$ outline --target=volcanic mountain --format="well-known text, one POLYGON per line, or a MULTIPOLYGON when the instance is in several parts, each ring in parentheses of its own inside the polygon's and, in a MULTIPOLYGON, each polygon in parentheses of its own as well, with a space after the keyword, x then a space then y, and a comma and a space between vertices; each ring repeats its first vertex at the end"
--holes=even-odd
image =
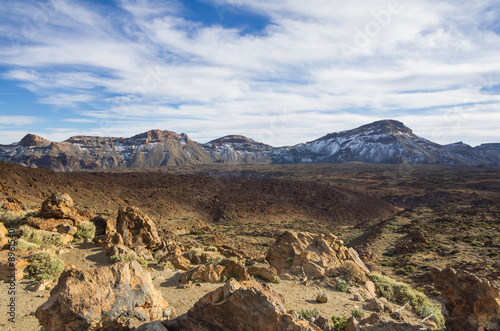
POLYGON ((63 142, 51 142, 30 133, 18 143, 0 147, 0 160, 36 167, 47 167, 60 171, 69 171, 89 169, 149 168, 187 164, 201 164, 224 163, 236 164, 289 163, 334 163, 357 162, 394 164, 399 163, 426 164, 479 164, 500 165, 500 144, 484 144, 475 148, 461 142, 447 145, 440 145, 418 136, 402 123, 394 120, 382 120, 351 130, 329 134, 313 141, 289 147, 275 147, 238 135, 231 135, 216 139, 204 144, 193 141, 185 133, 179 134, 169 131, 154 130, 127 138, 122 138, 87 136, 74 136, 63 142))

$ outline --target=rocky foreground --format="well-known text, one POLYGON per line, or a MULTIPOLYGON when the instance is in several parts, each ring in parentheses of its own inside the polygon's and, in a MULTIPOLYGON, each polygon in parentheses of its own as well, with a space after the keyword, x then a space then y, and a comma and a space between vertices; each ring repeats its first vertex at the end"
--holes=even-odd
MULTIPOLYGON (((117 220, 111 220, 77 208, 69 194, 55 193, 43 203, 39 211, 0 224, 0 238, 3 249, 0 253, 0 273, 4 279, 9 279, 13 262, 16 270, 11 280, 33 279, 30 290, 41 293, 50 290, 46 301, 36 308, 36 317, 45 330, 400 330, 442 329, 445 325, 448 330, 500 330, 500 290, 488 282, 461 271, 432 269, 429 275, 446 300, 441 308, 426 297, 406 284, 396 282, 385 276, 371 273, 354 249, 345 247, 342 241, 334 235, 284 231, 267 251, 264 258, 253 257, 229 245, 214 245, 196 246, 161 237, 153 220, 133 206, 119 208, 117 220), (179 269, 182 273, 177 285, 179 289, 193 289, 204 283, 221 284, 218 288, 204 295, 186 313, 178 315, 174 306, 168 303, 175 298, 164 297, 153 284, 149 268, 160 270, 179 269), (110 257, 108 265, 82 270, 57 258, 63 252, 74 249, 75 242, 85 242, 107 252, 110 257), (289 310, 283 296, 272 287, 282 282, 289 282, 307 289, 313 286, 320 289, 316 298, 318 310, 289 310), (321 308, 336 301, 331 297, 336 293, 347 296, 360 304, 347 316, 323 316, 321 308), (8 260, 11 249, 15 251, 16 261, 8 260), (17 232, 15 242, 9 236, 9 230, 17 232)), ((14 215, 24 208, 22 202, 12 198, 2 202, 2 208, 14 215)), ((6 321, 1 329, 15 329, 6 321)))

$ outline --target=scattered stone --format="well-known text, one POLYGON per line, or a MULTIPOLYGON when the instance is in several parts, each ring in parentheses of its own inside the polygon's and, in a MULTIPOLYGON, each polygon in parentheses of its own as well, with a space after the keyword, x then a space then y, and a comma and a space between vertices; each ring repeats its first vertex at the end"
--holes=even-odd
POLYGON ((380 316, 376 313, 372 313, 370 316, 360 321, 359 325, 372 324, 376 324, 380 322, 381 322, 381 320, 380 316))
POLYGON ((447 268, 441 271, 434 267, 431 271, 431 276, 436 287, 442 294, 446 300, 446 308, 449 312, 449 316, 445 316, 445 324, 448 329, 456 331, 475 330, 500 330, 500 289, 496 287, 488 281, 479 278, 465 271, 458 271, 451 268, 447 268))
POLYGON ((244 266, 241 262, 236 261, 232 259, 225 259, 218 263, 213 263, 205 265, 202 265, 190 270, 183 275, 180 280, 181 284, 185 283, 191 280, 203 281, 205 282, 216 283, 220 282, 223 277, 227 279, 234 277, 241 281, 245 281, 251 279, 244 266))
POLYGON ((0 222, 0 249, 1 249, 10 242, 10 238, 8 236, 8 231, 5 227, 3 223, 0 222))
POLYGON ((328 301, 328 297, 326 291, 322 291, 317 295, 316 299, 316 302, 323 303, 327 303, 328 301))
POLYGON ((66 224, 61 224, 56 227, 58 233, 65 234, 74 235, 76 234, 78 230, 76 227, 66 224))
MULTIPOLYGON (((151 281, 150 273, 145 273, 138 262, 133 261, 126 263, 118 263, 113 265, 87 270, 72 269, 66 271, 60 276, 57 286, 52 290, 49 300, 37 309, 36 316, 47 331, 56 330, 92 330, 109 329, 131 330, 147 322, 161 319, 166 309, 170 308, 169 304, 164 300, 159 291, 155 290, 151 281)), ((172 310, 171 318, 176 313, 172 310)))
POLYGON ((160 262, 170 262, 173 266, 176 269, 185 270, 189 270, 191 266, 190 261, 182 255, 178 255, 176 256, 169 257, 165 259, 160 260, 162 261, 160 262))
POLYGON ((363 301, 362 297, 360 296, 362 295, 356 294, 355 294, 353 298, 354 301, 363 301))
POLYGON ((15 250, 15 264, 13 268, 9 257, 10 250, 2 250, 0 253, 0 279, 5 280, 10 280, 13 278, 17 281, 21 280, 24 276, 24 270, 29 264, 28 258, 32 252, 27 251, 15 250))
POLYGON ((111 234, 101 235, 97 237, 94 237, 94 242, 100 247, 105 248, 103 249, 108 249, 115 245, 124 245, 124 242, 122 236, 118 233, 109 233, 111 234))
POLYGON ((247 270, 249 274, 263 279, 270 282, 274 282, 275 281, 277 276, 278 276, 276 269, 273 267, 267 266, 255 265, 253 266, 252 266, 247 270))
POLYGON ((132 248, 140 246, 144 246, 151 251, 158 248, 162 245, 162 241, 158 234, 156 227, 152 220, 138 209, 134 207, 119 208, 116 224, 117 232, 122 236, 124 244, 132 248))
POLYGON ((358 322, 355 318, 351 316, 351 317, 347 319, 346 325, 344 330, 347 331, 360 331, 359 323, 358 322))
POLYGON ((314 324, 318 326, 321 330, 326 331, 335 331, 334 325, 333 324, 331 320, 326 318, 322 316, 319 316, 314 322, 314 324))
POLYGON ((49 290, 55 285, 53 280, 51 279, 43 279, 27 287, 28 290, 35 292, 42 292, 46 290, 49 290))
POLYGON ((393 305, 388 302, 386 298, 373 298, 366 301, 366 305, 367 309, 368 309, 379 312, 392 313, 393 310, 392 306, 393 305))
POLYGON ((124 245, 119 244, 111 247, 107 250, 107 254, 111 256, 118 255, 116 256, 122 255, 126 255, 134 252, 131 249, 124 245))

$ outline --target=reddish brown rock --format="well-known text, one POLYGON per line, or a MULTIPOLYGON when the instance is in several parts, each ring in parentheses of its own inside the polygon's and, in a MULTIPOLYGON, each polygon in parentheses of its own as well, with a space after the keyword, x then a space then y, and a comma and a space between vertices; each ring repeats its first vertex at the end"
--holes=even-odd
POLYGON ((320 330, 317 326, 307 321, 298 321, 288 314, 284 304, 283 297, 266 284, 261 284, 254 281, 242 282, 240 283, 232 279, 223 286, 204 296, 185 314, 176 319, 162 322, 169 331, 192 330, 202 331, 223 330, 253 330, 257 331, 300 330, 320 330))
POLYGON ((75 216, 74 203, 72 198, 68 194, 64 193, 54 193, 46 200, 42 204, 40 213, 42 217, 46 218, 69 219, 75 216))
POLYGON ((308 279, 324 277, 328 270, 341 267, 343 262, 349 260, 356 263, 363 273, 369 273, 369 271, 356 254, 354 250, 349 250, 344 246, 342 241, 335 236, 330 234, 315 234, 304 232, 297 232, 285 231, 270 248, 266 256, 266 260, 277 270, 279 276, 285 279, 302 278, 307 277, 308 279))
POLYGON ((2 250, 0 253, 0 280, 14 279, 17 281, 22 279, 24 276, 24 270, 29 264, 28 257, 32 253, 28 251, 16 250, 13 253, 9 250, 2 250), (12 258, 15 257, 15 260, 12 258))
POLYGON ((180 282, 185 283, 191 280, 195 280, 200 281, 214 283, 220 282, 220 281, 224 276, 226 279, 235 278, 241 281, 245 281, 251 279, 244 266, 244 265, 237 261, 230 259, 225 259, 218 263, 213 263, 199 266, 190 270, 182 276, 180 282))
POLYGON ((270 282, 274 282, 275 281, 277 276, 278 276, 277 272, 275 268, 270 266, 266 266, 254 265, 256 266, 252 266, 247 270, 249 274, 258 277, 262 278, 270 282))
POLYGON ((122 236, 118 233, 109 233, 111 234, 102 235, 95 237, 94 238, 95 243, 100 247, 107 249, 111 248, 112 246, 119 245, 124 245, 124 242, 122 236))
POLYGON ((0 249, 1 249, 6 245, 9 243, 11 238, 8 237, 9 232, 6 228, 3 223, 0 223, 0 249))
POLYGON ((445 317, 446 328, 455 331, 492 330, 500 330, 500 289, 496 287, 488 281, 479 278, 469 273, 448 268, 441 271, 435 268, 431 270, 431 276, 436 287, 446 299, 446 307, 450 315, 445 317))
POLYGON ((153 250, 158 248, 162 245, 162 241, 158 234, 156 227, 152 220, 138 209, 134 207, 128 207, 124 208, 120 208, 118 214, 116 225, 117 232, 122 236, 124 244, 132 248, 139 246, 144 246, 148 249, 153 250))
POLYGON ((167 317, 173 317, 175 313, 172 307, 164 300, 159 291, 155 290, 151 281, 150 274, 144 272, 138 262, 134 261, 126 263, 120 263, 109 266, 88 270, 71 269, 64 272, 59 279, 57 286, 51 291, 50 299, 37 309, 36 316, 47 331, 78 330, 132 330, 145 323, 167 317))

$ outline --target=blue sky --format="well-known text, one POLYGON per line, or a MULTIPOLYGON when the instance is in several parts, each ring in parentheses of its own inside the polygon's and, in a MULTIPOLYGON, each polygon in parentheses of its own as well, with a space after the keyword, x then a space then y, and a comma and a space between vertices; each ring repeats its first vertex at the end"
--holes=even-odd
POLYGON ((130 136, 153 128, 187 133, 195 141, 204 142, 229 134, 241 134, 275 146, 290 145, 315 139, 328 133, 350 129, 376 120, 390 118, 402 121, 419 135, 442 144, 460 141, 474 145, 486 142, 500 142, 500 7, 497 0, 474 1, 398 0, 345 1, 303 0, 250 1, 236 0, 108 0, 63 0, 27 1, 3 0, 0 4, 0 145, 19 141, 28 131, 58 142, 75 135, 130 136))

